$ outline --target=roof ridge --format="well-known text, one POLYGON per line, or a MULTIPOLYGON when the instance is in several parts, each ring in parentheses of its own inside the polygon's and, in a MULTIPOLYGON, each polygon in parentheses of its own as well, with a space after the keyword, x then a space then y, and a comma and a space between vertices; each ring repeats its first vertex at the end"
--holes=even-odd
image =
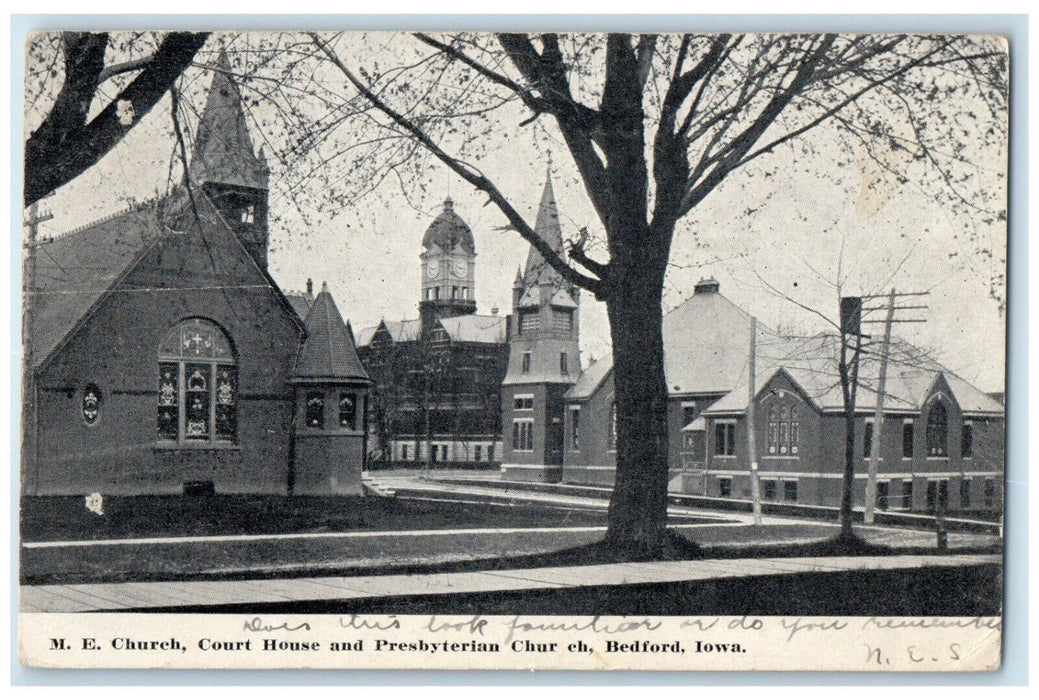
POLYGON ((162 199, 172 194, 172 192, 164 195, 157 195, 151 198, 135 203, 130 204, 119 210, 86 223, 80 225, 76 227, 49 239, 48 242, 55 240, 62 239, 70 235, 78 233, 126 214, 143 208, 148 205, 157 203, 162 199))

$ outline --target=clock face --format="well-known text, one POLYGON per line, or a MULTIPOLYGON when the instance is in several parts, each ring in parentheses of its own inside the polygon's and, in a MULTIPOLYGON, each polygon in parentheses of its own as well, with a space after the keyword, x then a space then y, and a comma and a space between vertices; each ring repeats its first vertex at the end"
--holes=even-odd
POLYGON ((439 260, 433 259, 428 262, 427 269, 427 276, 431 279, 435 278, 439 275, 440 269, 440 265, 439 260))
POLYGON ((463 278, 466 277, 468 270, 468 266, 464 260, 457 260, 454 265, 454 272, 455 276, 463 278))

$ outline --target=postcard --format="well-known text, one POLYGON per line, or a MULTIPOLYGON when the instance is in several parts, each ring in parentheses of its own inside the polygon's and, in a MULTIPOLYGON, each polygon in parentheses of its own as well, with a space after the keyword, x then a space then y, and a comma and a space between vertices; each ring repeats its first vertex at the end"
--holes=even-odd
POLYGON ((47 668, 226 668, 975 671, 1000 668, 1003 606, 1009 51, 1006 38, 984 34, 321 32, 56 31, 31 34, 26 45, 19 647, 22 664, 47 668))

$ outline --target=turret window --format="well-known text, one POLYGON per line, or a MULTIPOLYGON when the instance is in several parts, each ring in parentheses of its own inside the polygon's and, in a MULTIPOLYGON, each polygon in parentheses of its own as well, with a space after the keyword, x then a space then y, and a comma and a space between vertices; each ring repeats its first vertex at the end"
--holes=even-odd
POLYGON ((309 428, 320 429, 324 429, 324 396, 322 392, 315 391, 306 393, 305 402, 305 414, 304 418, 305 426, 309 428))
POLYGON ((355 431, 357 428, 357 395, 354 393, 344 393, 340 395, 339 406, 339 423, 340 427, 355 431))
POLYGON ((521 369, 522 373, 527 374, 530 372, 531 366, 531 352, 524 352, 522 356, 522 364, 521 369))

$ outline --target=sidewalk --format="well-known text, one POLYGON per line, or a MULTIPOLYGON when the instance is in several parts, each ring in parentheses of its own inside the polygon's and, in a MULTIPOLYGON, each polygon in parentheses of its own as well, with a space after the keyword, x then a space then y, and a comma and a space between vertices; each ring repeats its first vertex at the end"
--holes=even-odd
POLYGON ((220 581, 142 582, 138 583, 20 586, 20 610, 27 612, 82 612, 177 607, 329 600, 567 588, 591 586, 673 582, 819 572, 908 569, 929 566, 964 566, 1002 562, 1001 555, 960 555, 926 556, 905 555, 901 556, 745 559, 629 563, 587 566, 456 573, 220 581))

